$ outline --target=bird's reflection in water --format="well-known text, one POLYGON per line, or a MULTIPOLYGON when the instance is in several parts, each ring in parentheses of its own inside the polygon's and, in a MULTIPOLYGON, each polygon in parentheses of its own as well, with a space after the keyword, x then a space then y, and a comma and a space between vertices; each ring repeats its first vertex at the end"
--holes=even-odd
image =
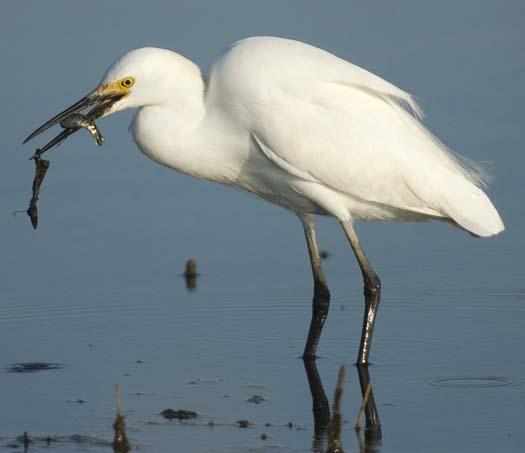
MULTIPOLYGON (((338 450, 330 450, 330 446, 325 450, 324 446, 328 436, 328 432, 330 428, 331 419, 329 403, 327 398, 314 360, 304 360, 304 364, 312 398, 312 409, 314 420, 314 431, 312 451, 321 453, 325 451, 331 453, 343 451, 340 439, 338 444, 338 450)), ((364 408, 365 420, 365 425, 364 429, 357 428, 355 430, 361 453, 375 453, 379 452, 382 442, 382 435, 379 417, 372 389, 364 408)), ((364 398, 367 389, 371 381, 367 367, 357 366, 357 370, 361 391, 361 398, 364 398)))
POLYGON ((323 447, 330 421, 330 410, 329 405, 320 377, 314 360, 304 360, 304 364, 312 397, 312 409, 314 420, 314 433, 312 450, 315 452, 323 452, 323 447))
POLYGON ((368 367, 358 366, 357 369, 357 373, 359 377, 359 384, 361 388, 361 394, 363 399, 369 384, 370 386, 370 394, 367 402, 365 406, 365 428, 363 434, 364 439, 362 441, 360 435, 362 430, 356 427, 356 432, 362 452, 374 452, 378 451, 381 444, 382 435, 381 430, 381 425, 374 397, 374 392, 371 387, 372 386, 372 382, 368 373, 368 367))
POLYGON ((358 366, 356 367, 359 379, 362 398, 364 398, 368 387, 370 384, 370 393, 364 408, 365 414, 365 426, 364 430, 360 428, 355 429, 360 448, 360 452, 365 453, 374 453, 379 451, 382 444, 382 435, 381 426, 372 388, 371 381, 369 374, 368 366, 358 366))

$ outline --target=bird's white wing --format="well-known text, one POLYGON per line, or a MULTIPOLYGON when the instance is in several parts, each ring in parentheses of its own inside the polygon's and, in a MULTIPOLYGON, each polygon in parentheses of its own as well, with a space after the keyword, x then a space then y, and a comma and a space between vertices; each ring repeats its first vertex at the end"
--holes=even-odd
POLYGON ((218 63, 215 74, 229 113, 253 135, 263 153, 277 165, 295 177, 314 182, 358 199, 391 207, 434 216, 451 217, 461 225, 477 234, 483 234, 474 227, 482 211, 493 207, 479 186, 480 180, 476 173, 461 165, 431 133, 400 104, 406 104, 417 113, 417 105, 408 94, 376 76, 328 53, 298 42, 271 38, 257 38, 240 42, 218 63))
POLYGON ((482 236, 501 228, 500 219, 488 198, 476 183, 476 177, 458 163, 422 125, 394 102, 361 88, 338 84, 323 83, 310 91, 311 99, 307 100, 281 95, 279 100, 270 101, 264 106, 258 105, 258 120, 251 131, 262 152, 276 164, 293 176, 322 185, 360 200, 414 213, 442 217, 449 217, 466 229, 482 236))

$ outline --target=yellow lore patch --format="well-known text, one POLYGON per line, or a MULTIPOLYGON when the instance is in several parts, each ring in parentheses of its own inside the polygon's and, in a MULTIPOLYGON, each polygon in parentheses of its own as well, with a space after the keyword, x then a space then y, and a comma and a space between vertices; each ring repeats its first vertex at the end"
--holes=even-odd
POLYGON ((112 82, 100 85, 97 91, 98 91, 99 95, 119 94, 123 94, 125 95, 129 93, 131 87, 134 85, 135 81, 133 77, 125 77, 125 78, 112 82))

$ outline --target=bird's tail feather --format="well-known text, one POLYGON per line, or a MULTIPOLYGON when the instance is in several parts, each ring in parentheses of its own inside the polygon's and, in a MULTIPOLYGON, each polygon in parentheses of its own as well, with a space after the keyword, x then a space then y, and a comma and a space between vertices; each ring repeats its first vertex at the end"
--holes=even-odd
POLYGON ((487 237, 495 235, 503 231, 505 228, 499 213, 483 190, 459 175, 454 175, 457 177, 451 177, 447 178, 445 190, 441 190, 442 196, 439 203, 441 211, 464 229, 477 236, 487 237))

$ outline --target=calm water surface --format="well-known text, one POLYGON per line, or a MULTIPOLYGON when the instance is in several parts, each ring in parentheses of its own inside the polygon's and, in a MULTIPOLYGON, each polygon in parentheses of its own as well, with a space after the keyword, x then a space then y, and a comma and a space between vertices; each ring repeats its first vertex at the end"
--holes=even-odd
POLYGON ((309 322, 312 286, 304 239, 299 222, 284 211, 228 189, 195 181, 154 165, 138 153, 125 131, 131 115, 127 113, 99 122, 107 141, 101 151, 81 132, 49 156, 52 163, 41 194, 39 230, 34 233, 26 216, 12 217, 13 210, 27 207, 33 173, 32 146, 21 147, 20 140, 40 123, 90 90, 110 61, 128 49, 147 44, 178 49, 205 67, 226 44, 251 33, 291 36, 331 50, 373 70, 419 96, 429 114, 427 123, 447 144, 475 160, 491 161, 495 182, 488 190, 508 226, 503 236, 481 241, 442 225, 359 224, 357 233, 383 281, 383 295, 371 356, 370 376, 381 425, 381 439, 365 442, 353 430, 362 395, 355 366, 363 307, 360 273, 340 228, 327 218, 319 222, 320 247, 333 253, 324 265, 332 292, 332 305, 319 348, 318 373, 331 404, 339 366, 346 366, 341 442, 345 451, 414 452, 522 452, 525 414, 525 320, 523 158, 523 82, 524 3, 509 1, 504 8, 492 2, 406 2, 406 7, 347 2, 331 11, 319 2, 260 3, 222 2, 220 7, 196 2, 158 2, 158 8, 115 2, 90 11, 66 3, 22 2, 10 4, 0 19, 3 87, 24 87, 5 90, 1 118, 0 215, 0 451, 24 451, 16 437, 27 431, 33 436, 58 436, 60 440, 46 447, 43 442, 31 445, 29 451, 109 451, 114 415, 114 385, 120 383, 130 441, 142 451, 229 452, 302 452, 311 450, 315 440, 312 398, 301 356, 309 322), (31 373, 10 373, 8 367, 20 362, 57 362, 64 368, 31 373), (195 291, 187 291, 181 273, 188 258, 196 258, 200 274, 195 291), (201 417, 185 423, 167 421, 158 414, 166 408, 195 410, 201 417), (240 418, 253 423, 244 430, 233 425, 240 418), (265 399, 258 405, 245 401, 256 393, 265 399))
MULTIPOLYGON (((260 246, 238 230, 237 243, 196 249, 202 274, 194 291, 188 292, 180 273, 183 261, 176 244, 158 260, 143 257, 132 248, 117 262, 100 262, 90 270, 65 249, 48 266, 38 257, 21 256, 13 264, 20 274, 27 274, 27 284, 10 287, 0 310, 3 366, 18 362, 49 361, 64 364, 64 369, 21 374, 3 371, 0 375, 2 397, 1 426, 4 446, 25 430, 34 435, 89 435, 91 443, 59 442, 52 448, 65 451, 106 450, 94 440, 111 440, 111 425, 114 414, 113 385, 120 382, 131 441, 144 451, 305 451, 311 448, 314 424, 308 381, 300 356, 307 331, 310 301, 309 275, 298 237, 296 260, 275 246, 273 259, 256 254, 260 246), (201 416, 194 422, 179 423, 164 420, 158 413, 167 408, 196 410, 201 416), (232 425, 238 419, 247 419, 254 424, 246 430, 232 425), (258 406, 245 401, 256 393, 266 400, 258 406), (39 261, 43 271, 35 273, 34 260, 39 261), (263 432, 270 438, 258 439, 263 432)), ((378 260, 390 269, 385 279, 385 293, 375 341, 370 372, 382 428, 382 440, 374 446, 381 451, 517 451, 524 440, 522 427, 524 405, 522 339, 524 289, 513 279, 513 267, 486 271, 463 255, 461 271, 431 247, 420 255, 421 265, 400 262, 378 254, 378 260)), ((327 395, 331 401, 339 365, 347 367, 342 413, 344 418, 342 444, 349 451, 356 451, 360 444, 352 429, 361 399, 357 373, 352 364, 357 352, 362 303, 359 278, 346 248, 339 249, 326 263, 333 290, 332 308, 321 343, 318 370, 327 395)), ((93 250, 83 249, 92 259, 93 250)))

